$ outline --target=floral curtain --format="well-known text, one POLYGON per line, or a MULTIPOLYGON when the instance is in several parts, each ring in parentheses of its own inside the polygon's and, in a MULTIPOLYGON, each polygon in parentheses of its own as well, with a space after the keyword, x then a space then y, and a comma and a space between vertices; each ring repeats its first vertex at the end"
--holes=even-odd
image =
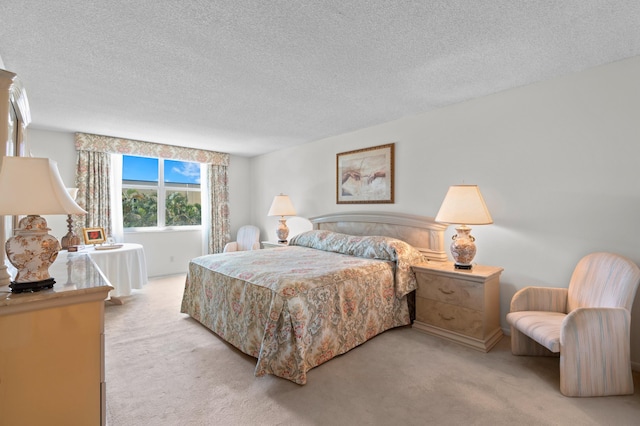
POLYGON ((133 155, 187 161, 208 164, 208 179, 211 220, 208 236, 208 247, 210 253, 222 252, 224 245, 230 238, 230 226, 228 206, 228 196, 227 169, 230 158, 229 154, 211 151, 182 147, 82 133, 75 133, 75 143, 78 154, 78 165, 76 179, 76 183, 79 189, 78 196, 85 204, 79 204, 87 210, 86 206, 90 206, 93 212, 95 202, 99 207, 106 203, 107 212, 102 211, 87 215, 85 223, 89 226, 104 227, 106 232, 111 233, 111 220, 109 196, 111 189, 108 179, 109 175, 109 154, 133 155), (84 158, 83 152, 88 152, 105 155, 103 161, 107 168, 102 170, 94 169, 93 164, 88 164, 84 158), (100 181, 98 176, 88 177, 97 173, 102 174, 105 182, 100 181), (106 219, 109 225, 103 225, 106 219), (93 187, 88 182, 95 182, 93 187), (84 182, 84 193, 82 188, 84 182))
MULTIPOLYGON (((102 152, 84 151, 78 151, 77 160, 76 184, 78 188, 78 193, 76 199, 77 203, 88 212, 85 216, 77 215, 74 221, 76 228, 89 227, 100 227, 104 229, 106 235, 111 235, 111 219, 110 198, 111 194, 110 175, 110 154, 102 152)), ((82 235, 82 229, 76 229, 77 235, 82 235)))
POLYGON ((227 166, 215 165, 209 164, 207 172, 209 187, 211 228, 209 238, 208 253, 222 253, 225 243, 230 240, 230 225, 228 203, 228 185, 227 166))

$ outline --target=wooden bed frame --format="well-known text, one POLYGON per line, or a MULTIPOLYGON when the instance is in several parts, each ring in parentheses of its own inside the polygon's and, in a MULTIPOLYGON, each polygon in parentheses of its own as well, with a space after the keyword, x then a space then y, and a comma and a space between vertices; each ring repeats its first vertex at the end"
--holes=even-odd
POLYGON ((420 251, 429 261, 447 261, 447 255, 444 248, 444 232, 449 225, 435 222, 433 218, 406 214, 383 212, 364 212, 349 212, 329 214, 313 217, 309 219, 313 225, 313 229, 326 230, 352 235, 380 235, 399 239, 408 243, 420 251))

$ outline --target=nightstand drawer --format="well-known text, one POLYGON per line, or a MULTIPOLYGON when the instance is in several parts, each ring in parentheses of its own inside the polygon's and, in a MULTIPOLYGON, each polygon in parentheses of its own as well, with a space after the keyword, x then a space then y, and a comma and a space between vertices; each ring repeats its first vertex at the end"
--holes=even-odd
POLYGON ((456 279, 417 271, 416 275, 421 284, 417 290, 416 296, 463 307, 474 310, 482 311, 484 307, 484 284, 464 281, 456 279))
POLYGON ((457 332, 467 336, 479 339, 483 338, 483 312, 459 306, 449 304, 421 297, 416 297, 416 321, 428 324, 448 330, 457 332))

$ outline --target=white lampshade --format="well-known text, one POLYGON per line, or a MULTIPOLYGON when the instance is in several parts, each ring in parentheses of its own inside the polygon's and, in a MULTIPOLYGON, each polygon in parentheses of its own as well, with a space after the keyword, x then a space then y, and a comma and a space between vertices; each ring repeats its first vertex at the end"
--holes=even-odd
POLYGON ((296 212, 290 199, 288 195, 282 194, 275 196, 267 216, 295 216, 296 212))
POLYGON ((60 175, 55 161, 45 158, 17 157, 3 157, 0 172, 0 197, 3 201, 0 205, 0 215, 42 215, 65 214, 86 214, 85 210, 78 206, 65 187, 60 175))
POLYGON ((77 197, 78 189, 79 188, 66 188, 67 191, 73 200, 75 201, 77 197))
POLYGON ((456 185, 450 187, 434 221, 452 224, 481 225, 494 223, 477 185, 456 185))

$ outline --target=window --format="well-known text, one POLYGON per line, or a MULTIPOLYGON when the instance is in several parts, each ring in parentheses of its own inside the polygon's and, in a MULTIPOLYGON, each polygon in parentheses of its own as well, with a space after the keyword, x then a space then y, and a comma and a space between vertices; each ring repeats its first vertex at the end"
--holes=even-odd
POLYGON ((124 228, 175 227, 201 225, 201 219, 200 163, 123 155, 122 186, 123 224, 124 228))

